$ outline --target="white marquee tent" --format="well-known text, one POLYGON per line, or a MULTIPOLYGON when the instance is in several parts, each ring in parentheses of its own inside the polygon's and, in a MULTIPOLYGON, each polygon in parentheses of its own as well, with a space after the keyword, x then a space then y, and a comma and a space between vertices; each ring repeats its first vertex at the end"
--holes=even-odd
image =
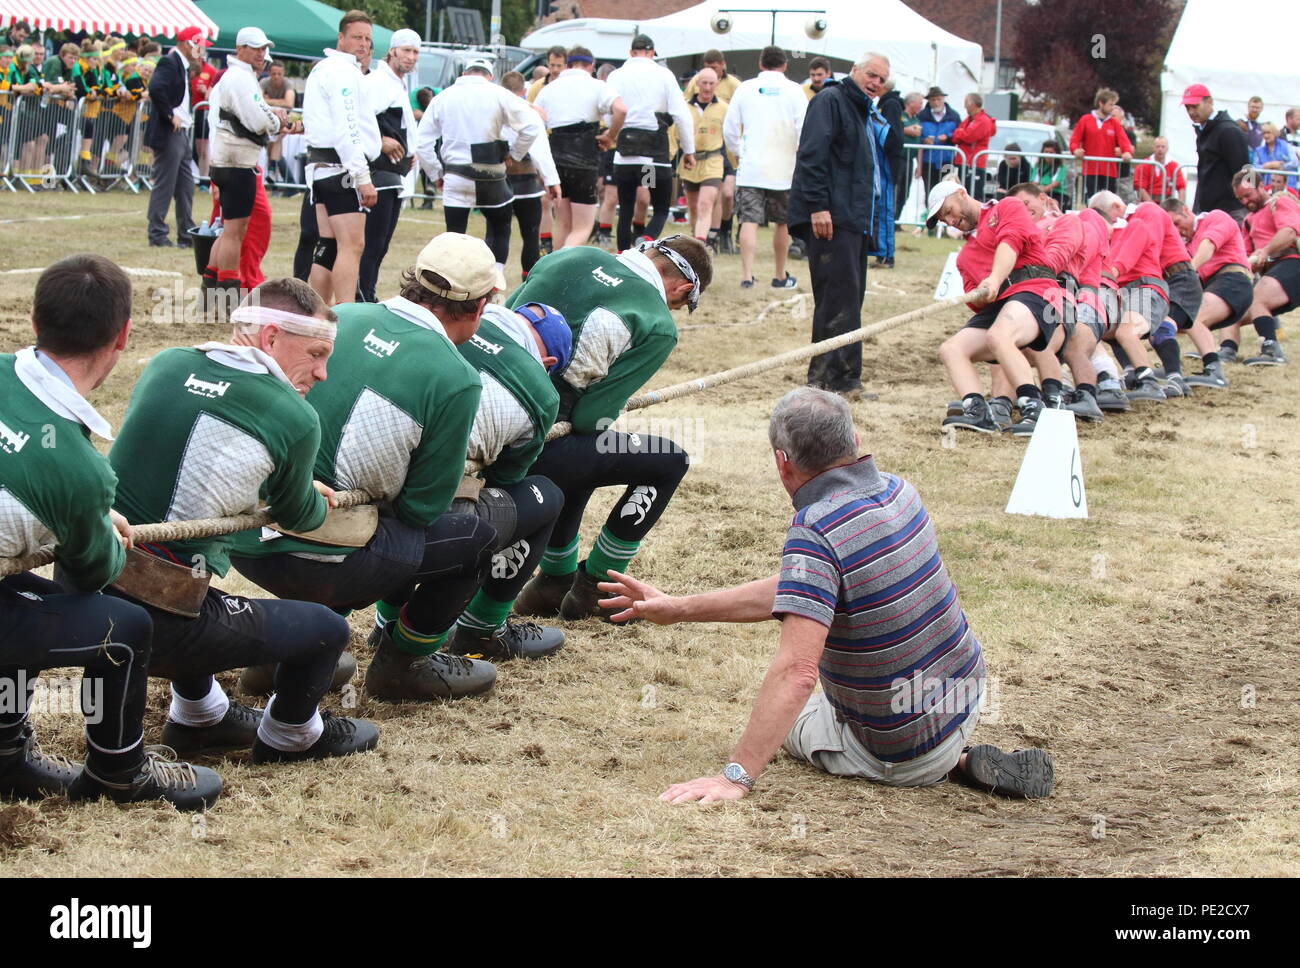
MULTIPOLYGON (((785 0, 773 5, 798 11, 776 14, 776 42, 792 56, 791 77, 802 80, 803 60, 818 55, 828 57, 837 71, 844 71, 866 51, 879 51, 889 57, 899 91, 921 90, 937 83, 948 93, 950 103, 959 108, 965 94, 976 91, 983 60, 980 45, 964 40, 933 24, 899 0, 785 0), (813 11, 822 11, 829 28, 821 39, 810 39, 803 28, 813 11)), ((770 43, 773 20, 770 13, 731 13, 734 26, 729 33, 718 35, 710 27, 711 18, 721 9, 743 9, 750 5, 711 0, 660 18, 639 22, 609 19, 574 19, 549 24, 525 36, 521 45, 539 51, 553 45, 586 45, 598 59, 626 59, 631 39, 638 27, 655 41, 658 55, 678 74, 698 64, 692 60, 713 47, 728 53, 728 65, 747 77, 756 72, 757 52, 770 43)))
POLYGON ((1168 51, 1161 80, 1162 97, 1161 132, 1170 142, 1170 156, 1183 164, 1196 164, 1195 132, 1180 99, 1185 87, 1195 83, 1206 84, 1213 96, 1216 110, 1226 110, 1234 118, 1244 117, 1247 102, 1251 96, 1261 96, 1266 104, 1260 118, 1282 126, 1287 108, 1300 105, 1300 73, 1295 69, 1293 39, 1284 26, 1294 18, 1295 0, 1251 0, 1250 21, 1254 26, 1247 42, 1233 42, 1233 15, 1226 14, 1221 0, 1188 0, 1168 51))

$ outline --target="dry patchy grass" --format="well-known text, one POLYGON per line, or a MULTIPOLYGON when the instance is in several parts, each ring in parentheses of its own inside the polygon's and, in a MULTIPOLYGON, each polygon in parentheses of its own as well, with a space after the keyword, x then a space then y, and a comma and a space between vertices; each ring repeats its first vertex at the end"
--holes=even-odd
MULTIPOLYGON (((654 798, 667 784, 717 770, 738 736, 776 638, 775 625, 613 629, 594 622, 571 625, 569 646, 550 661, 504 666, 494 693, 451 705, 388 705, 361 698, 358 712, 383 723, 380 750, 351 760, 288 768, 256 766, 237 758, 219 763, 227 792, 200 825, 164 806, 75 806, 59 801, 0 808, 0 870, 9 875, 363 874, 1110 875, 1296 874, 1300 869, 1294 749, 1300 688, 1294 470, 1300 461, 1293 369, 1230 370, 1233 387, 1080 429, 1092 519, 1065 523, 1003 514, 1024 442, 967 435, 946 449, 937 426, 950 391, 934 357, 939 340, 963 320, 957 309, 866 344, 866 378, 880 399, 853 405, 864 442, 883 468, 913 480, 932 512, 945 558, 998 683, 1001 715, 979 727, 981 741, 1049 747, 1057 762, 1058 790, 1047 802, 1007 802, 952 785, 906 791, 831 778, 779 755, 750 799, 715 807, 666 808, 654 798), (1242 705, 1244 685, 1255 686, 1255 706, 1242 705)), ((651 409, 627 422, 686 438, 693 468, 634 569, 671 592, 699 590, 760 576, 775 567, 790 507, 771 470, 764 430, 772 402, 803 379, 798 366, 651 409)), ((73 251, 98 250, 126 265, 192 271, 191 254, 144 245, 144 200, 116 194, 94 198, 0 196, 0 219, 84 215, 83 219, 0 223, 0 269, 35 267, 73 251)), ((683 323, 681 344, 653 383, 659 386, 801 345, 809 324, 798 302, 760 312, 791 294, 738 290, 738 258, 724 257, 700 311, 683 323)), ((874 320, 925 303, 951 243, 900 236, 899 270, 874 272, 863 318, 874 320)), ((93 400, 115 424, 145 359, 160 348, 222 335, 148 321, 153 282, 138 280, 136 336, 119 369, 93 400)), ((28 342, 27 306, 35 276, 0 275, 0 325, 7 351, 28 342)), ((441 223, 440 213, 412 212, 400 224, 379 289, 393 292, 398 272, 441 223)), ((287 272, 296 235, 297 201, 277 200, 269 273, 287 272)), ((39 722, 47 748, 78 753, 80 725, 68 717, 39 722)), ((156 738, 166 706, 165 683, 152 684, 147 736, 156 738)), ((590 541, 616 495, 610 490, 593 500, 584 537, 590 541)), ((371 621, 369 610, 353 617, 359 640, 371 621)), ((251 591, 236 575, 225 586, 251 591)))

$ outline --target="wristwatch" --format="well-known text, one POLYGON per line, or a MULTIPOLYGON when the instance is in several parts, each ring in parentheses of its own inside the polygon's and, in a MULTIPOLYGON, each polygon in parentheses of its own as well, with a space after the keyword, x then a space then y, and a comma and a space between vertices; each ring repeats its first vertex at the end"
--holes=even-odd
POLYGON ((747 790, 752 791, 755 781, 739 763, 731 762, 724 767, 723 774, 725 778, 733 782, 744 786, 747 790))

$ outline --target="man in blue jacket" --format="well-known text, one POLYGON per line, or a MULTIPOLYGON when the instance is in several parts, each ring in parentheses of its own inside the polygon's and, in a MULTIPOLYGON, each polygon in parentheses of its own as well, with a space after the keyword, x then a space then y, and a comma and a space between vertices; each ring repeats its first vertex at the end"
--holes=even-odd
MULTIPOLYGON (((788 216, 791 233, 806 240, 814 294, 813 342, 859 328, 869 255, 892 255, 894 227, 889 165, 883 161, 884 141, 890 126, 872 107, 872 99, 882 93, 889 74, 889 61, 881 54, 868 53, 854 67, 845 81, 828 80, 809 106, 801 136, 789 202, 788 216)), ((813 357, 808 370, 808 384, 855 398, 861 393, 861 343, 813 357)))
MULTIPOLYGON (((946 103, 946 94, 937 86, 932 86, 926 94, 927 105, 917 117, 921 127, 921 144, 952 147, 952 137, 961 120, 957 112, 946 103)), ((920 151, 920 163, 926 199, 931 188, 940 178, 943 166, 957 163, 953 150, 920 151)))

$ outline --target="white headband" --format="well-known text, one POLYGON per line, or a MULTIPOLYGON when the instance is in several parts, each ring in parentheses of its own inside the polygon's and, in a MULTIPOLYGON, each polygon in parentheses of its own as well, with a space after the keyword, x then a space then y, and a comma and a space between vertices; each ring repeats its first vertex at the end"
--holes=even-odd
POLYGON ((264 326, 273 324, 288 333, 315 338, 335 340, 337 328, 336 323, 318 318, 259 306, 242 306, 230 313, 230 321, 235 324, 264 326))

